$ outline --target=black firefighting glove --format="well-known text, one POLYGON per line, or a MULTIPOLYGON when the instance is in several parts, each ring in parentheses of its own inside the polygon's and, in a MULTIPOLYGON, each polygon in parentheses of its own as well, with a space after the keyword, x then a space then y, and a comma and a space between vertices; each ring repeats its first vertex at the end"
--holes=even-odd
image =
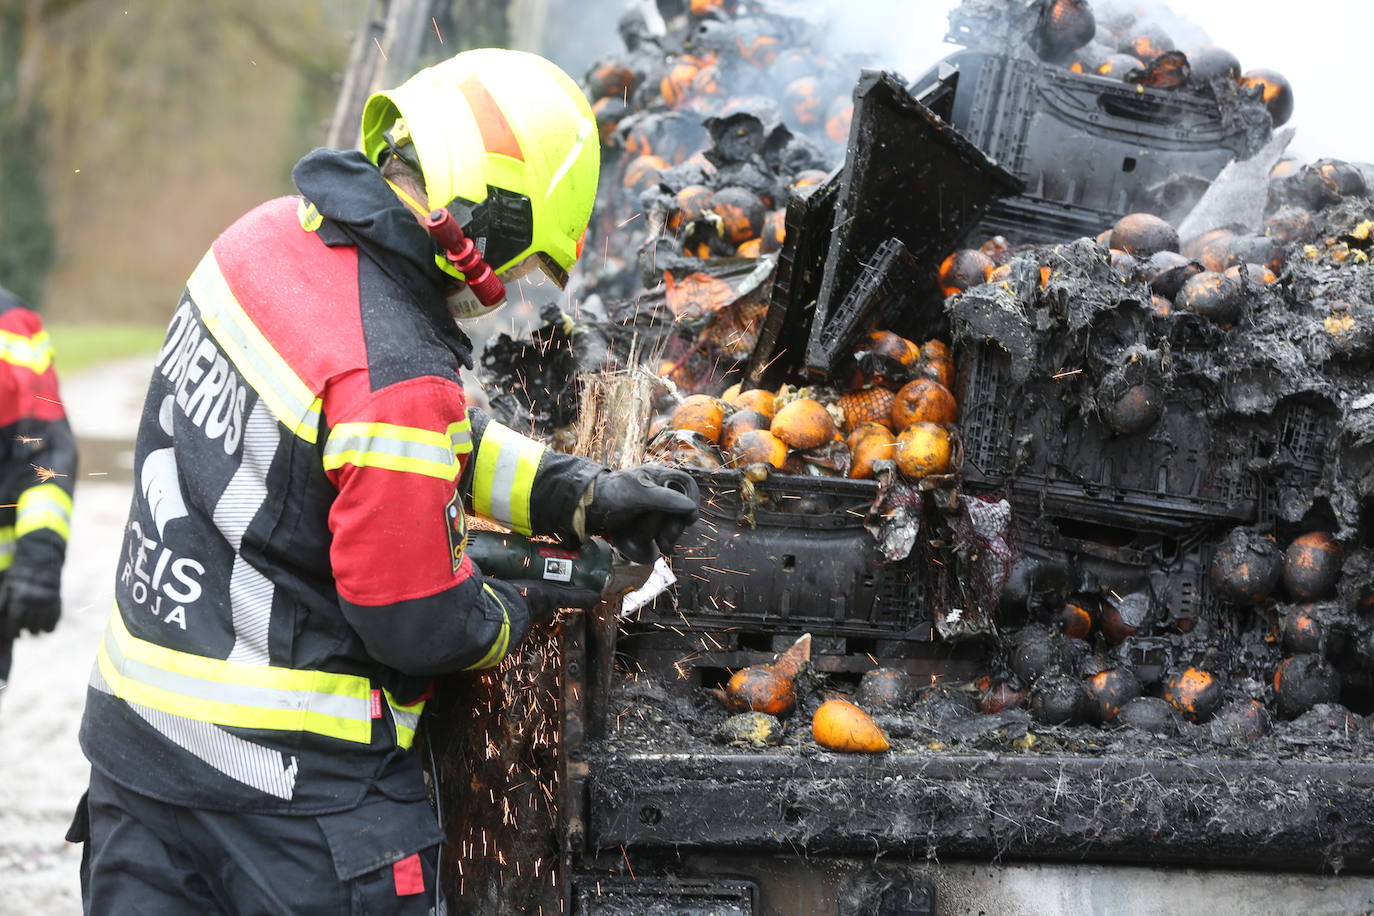
POLYGON ((589 488, 592 495, 585 512, 585 530, 588 535, 601 535, 634 563, 652 563, 660 552, 669 553, 687 528, 699 519, 699 491, 694 479, 683 470, 655 464, 646 464, 630 469, 604 472, 597 476, 589 488))
POLYGON ((538 580, 517 580, 508 582, 523 598, 529 611, 531 625, 547 624, 554 619, 560 609, 569 608, 589 610, 601 600, 601 595, 593 590, 538 580))
POLYGON ((7 640, 15 639, 24 629, 34 634, 52 632, 60 618, 61 608, 60 593, 54 588, 38 585, 10 575, 0 587, 0 636, 7 640))

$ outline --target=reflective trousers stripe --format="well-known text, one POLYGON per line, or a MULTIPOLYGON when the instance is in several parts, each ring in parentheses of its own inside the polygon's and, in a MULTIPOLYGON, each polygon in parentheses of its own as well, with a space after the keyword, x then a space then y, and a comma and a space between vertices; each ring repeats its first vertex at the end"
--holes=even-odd
POLYGON ((120 610, 115 608, 97 654, 99 669, 113 694, 127 701, 185 718, 224 726, 285 731, 304 731, 364 744, 371 742, 371 682, 365 677, 230 662, 177 651, 132 636, 125 627, 120 610))
POLYGON ((57 484, 48 483, 31 487, 20 494, 17 504, 14 537, 18 538, 42 528, 51 529, 65 540, 69 537, 71 516, 73 507, 71 496, 57 484))
POLYGON ((6 570, 12 565, 15 547, 14 529, 9 526, 0 526, 0 571, 6 570))
POLYGON ((497 593, 488 584, 484 583, 483 589, 487 596, 501 608, 503 615, 503 620, 500 631, 487 652, 481 659, 464 670, 475 670, 489 668, 496 666, 504 659, 510 647, 510 625, 509 614, 503 602, 497 593))
POLYGON ((326 470, 333 470, 347 464, 359 467, 374 467, 419 474, 449 481, 457 479, 460 468, 457 456, 469 453, 471 449, 469 421, 465 420, 450 425, 444 432, 384 423, 350 422, 336 424, 331 430, 323 455, 323 465, 326 470))
POLYGON ((479 514, 511 527, 517 534, 532 535, 530 503, 535 476, 546 447, 493 421, 486 426, 477 449, 472 480, 473 509, 479 514))
POLYGON ((408 749, 412 745, 421 715, 426 701, 422 700, 407 706, 398 704, 390 692, 384 690, 384 694, 391 712, 397 735, 397 743, 400 747, 408 749))
POLYGON ((53 357, 53 349, 46 331, 40 331, 31 337, 25 336, 8 331, 0 330, 0 361, 26 369, 38 375, 44 374, 51 365, 53 357))

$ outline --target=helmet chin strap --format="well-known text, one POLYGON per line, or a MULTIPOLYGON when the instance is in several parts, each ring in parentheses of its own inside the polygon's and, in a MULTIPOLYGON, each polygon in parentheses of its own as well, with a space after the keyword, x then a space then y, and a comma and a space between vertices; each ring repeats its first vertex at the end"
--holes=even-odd
POLYGON ((428 208, 419 203, 416 199, 400 186, 388 178, 384 178, 384 180, 397 196, 418 219, 422 220, 429 212, 428 208))

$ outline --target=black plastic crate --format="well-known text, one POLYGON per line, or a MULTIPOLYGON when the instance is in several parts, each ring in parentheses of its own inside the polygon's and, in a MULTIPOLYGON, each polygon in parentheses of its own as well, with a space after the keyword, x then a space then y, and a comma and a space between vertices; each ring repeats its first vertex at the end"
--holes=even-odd
POLYGON ((1337 420, 1334 407, 1327 402, 1324 409, 1316 403, 1300 398, 1290 398, 1279 403, 1272 413, 1261 438, 1261 458, 1264 464, 1259 519, 1262 524, 1299 523, 1309 512, 1325 468, 1328 448, 1336 431, 1337 420))
POLYGON ((939 297, 928 294, 926 273, 900 240, 893 238, 881 244, 867 263, 844 299, 829 318, 824 336, 809 353, 808 361, 829 367, 832 374, 856 347, 860 334, 874 326, 918 339, 942 331, 946 323, 939 297))
POLYGON ((1327 447, 1336 428, 1335 413, 1323 413, 1314 405, 1298 400, 1290 400, 1280 404, 1278 411, 1278 431, 1274 461, 1276 466, 1300 473, 1303 477, 1319 478, 1325 466, 1327 447))
POLYGON ((648 913, 676 916, 754 916, 757 886, 749 880, 662 877, 651 875, 628 877, 609 875, 579 875, 574 880, 574 916, 643 916, 648 913))
POLYGON ((1177 530, 1207 523, 1246 523, 1257 519, 1261 486, 1253 465, 1256 443, 1252 437, 1214 434, 1206 392, 1181 384, 1173 390, 1153 429, 1133 436, 1117 436, 1100 418, 1082 415, 1047 385, 1013 385, 1009 355, 994 344, 983 342, 957 348, 959 423, 964 451, 963 478, 972 492, 1010 491, 1018 504, 1039 506, 1048 515, 1061 515, 1101 523, 1177 530))
POLYGON ((808 332, 814 313, 840 183, 838 174, 833 174, 817 186, 790 191, 785 218, 785 238, 779 254, 768 309, 746 372, 749 387, 777 387, 793 371, 806 347, 808 332))
POLYGON ((854 91, 854 115, 844 169, 840 172, 833 227, 828 230, 828 248, 805 356, 805 369, 824 377, 862 328, 849 327, 841 338, 832 319, 879 248, 893 238, 903 243, 918 267, 912 297, 929 305, 923 336, 940 336, 945 323, 936 273, 940 261, 961 243, 996 199, 1021 192, 1021 183, 921 103, 892 74, 865 69, 854 91))
POLYGON ((1005 235, 1017 242, 1045 241, 1100 232, 1126 213, 1156 209, 1153 188, 1178 173, 1213 179, 1231 160, 1249 158, 1267 137, 1238 118, 1227 118, 1213 96, 1184 89, 1151 89, 1092 74, 1080 74, 1030 58, 970 50, 952 54, 940 67, 957 69, 952 112, 953 125, 976 146, 1026 184, 1024 195, 998 205, 982 229, 1005 235))
MULTIPOLYGON (((1188 629, 1199 621, 1218 622, 1223 616, 1209 579, 1217 529, 1204 526, 1171 533, 1091 523, 1076 517, 1047 515, 1034 506, 1013 504, 1018 558, 1042 565, 1041 580, 1060 583, 1058 598, 1074 594, 1093 594, 1110 603, 1134 592, 1150 593, 1156 610, 1150 629, 1133 640, 1143 662, 1164 644, 1150 641, 1150 632, 1158 633, 1171 623, 1178 629, 1188 629)), ((1156 667, 1169 661, 1166 655, 1148 662, 1156 667)))
POLYGON ((977 228, 979 238, 1001 236, 1014 246, 1042 244, 1053 241, 1096 236, 1114 225, 1119 218, 1117 214, 1085 207, 1075 206, 1023 196, 995 202, 977 228))
POLYGON ((810 631, 814 636, 902 639, 929 638, 928 577, 917 555, 897 563, 885 562, 872 535, 862 525, 878 489, 874 482, 775 474, 754 487, 758 502, 750 509, 741 495, 741 475, 737 472, 694 472, 702 492, 702 519, 685 533, 672 561, 678 583, 671 597, 665 596, 641 612, 640 620, 678 626, 737 627, 766 632, 810 631))

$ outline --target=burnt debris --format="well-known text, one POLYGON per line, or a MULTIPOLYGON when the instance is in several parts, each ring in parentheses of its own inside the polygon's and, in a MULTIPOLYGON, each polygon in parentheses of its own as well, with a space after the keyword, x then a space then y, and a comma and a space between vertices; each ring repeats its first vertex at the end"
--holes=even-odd
POLYGON ((658 30, 633 16, 624 23, 625 52, 596 65, 586 79, 609 155, 578 291, 599 297, 608 321, 575 324, 553 313, 531 342, 500 341, 482 367, 506 397, 492 406, 554 436, 575 414, 576 373, 637 362, 663 379, 645 441, 650 455, 694 469, 704 513, 672 560, 679 586, 624 623, 604 739, 584 741, 578 629, 566 631, 565 721, 575 849, 676 853, 678 846, 993 856, 1371 869, 1374 714, 1374 201, 1364 166, 1282 159, 1293 91, 1277 74, 1249 70, 1222 48, 1180 48, 1160 24, 1083 0, 966 0, 951 16, 950 38, 965 48, 914 82, 818 54, 813 27, 754 3, 679 3, 658 30), (805 633, 812 653, 776 708, 738 702, 731 678, 764 670, 805 633), (874 757, 846 757, 812 732, 817 709, 842 700, 872 716, 874 757))

